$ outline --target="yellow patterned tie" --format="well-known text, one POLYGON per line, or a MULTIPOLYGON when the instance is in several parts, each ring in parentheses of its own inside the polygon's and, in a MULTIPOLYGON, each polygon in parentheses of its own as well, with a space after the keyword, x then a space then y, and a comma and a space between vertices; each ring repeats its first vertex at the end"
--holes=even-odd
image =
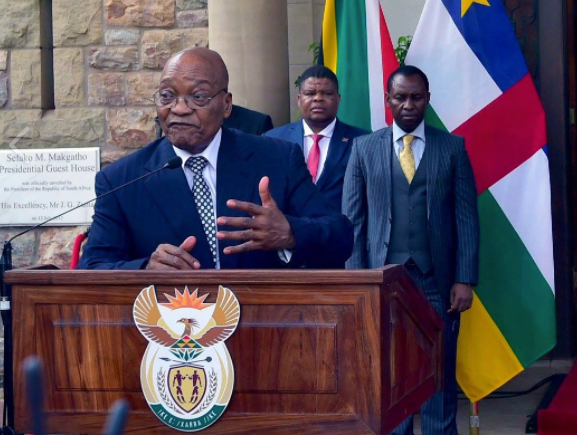
POLYGON ((400 152, 399 158, 399 162, 401 166, 402 170, 405 175, 410 185, 411 183, 416 171, 415 166, 415 162, 413 153, 412 148, 412 143, 414 139, 414 135, 406 135, 402 138, 403 140, 403 147, 400 152))

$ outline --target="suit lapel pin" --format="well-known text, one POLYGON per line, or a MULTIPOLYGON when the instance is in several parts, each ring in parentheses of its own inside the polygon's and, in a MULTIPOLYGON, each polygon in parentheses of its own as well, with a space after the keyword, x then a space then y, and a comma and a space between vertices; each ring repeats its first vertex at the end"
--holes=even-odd
POLYGON ((349 138, 343 137, 342 140, 344 142, 348 142, 349 140, 349 138))

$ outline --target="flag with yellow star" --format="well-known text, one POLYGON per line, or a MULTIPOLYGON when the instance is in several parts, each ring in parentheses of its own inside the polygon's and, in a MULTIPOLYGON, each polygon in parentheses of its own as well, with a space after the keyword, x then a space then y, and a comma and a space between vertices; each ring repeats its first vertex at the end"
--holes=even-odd
POLYGON ((556 335, 550 186, 544 111, 515 36, 511 23, 501 0, 427 0, 405 62, 420 67, 430 79, 431 101, 426 120, 429 124, 463 137, 475 173, 481 229, 479 285, 474 289, 473 307, 462 315, 458 346, 457 377, 462 389, 472 401, 477 401, 494 391, 555 347, 556 335))

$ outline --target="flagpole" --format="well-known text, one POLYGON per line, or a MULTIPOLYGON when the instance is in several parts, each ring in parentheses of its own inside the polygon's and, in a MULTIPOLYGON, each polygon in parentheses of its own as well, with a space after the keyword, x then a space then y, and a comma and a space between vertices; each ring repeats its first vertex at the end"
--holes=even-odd
POLYGON ((480 435, 479 412, 479 402, 470 402, 469 421, 469 435, 480 435))

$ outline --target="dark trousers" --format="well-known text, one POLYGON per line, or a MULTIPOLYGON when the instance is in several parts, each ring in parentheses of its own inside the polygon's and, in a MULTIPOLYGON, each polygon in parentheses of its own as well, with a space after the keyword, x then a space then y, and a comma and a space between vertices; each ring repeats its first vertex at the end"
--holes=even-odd
MULTIPOLYGON (((434 308, 443 320, 444 356, 444 387, 442 391, 438 391, 426 402, 420 408, 421 422, 421 435, 458 435, 456 421, 457 403, 456 354, 457 340, 460 323, 460 314, 446 313, 450 306, 450 301, 445 300, 441 295, 437 282, 432 271, 424 274, 410 259, 405 266, 411 276, 423 291, 434 308)), ((391 432, 391 435, 413 435, 413 417, 410 416, 391 432)))

